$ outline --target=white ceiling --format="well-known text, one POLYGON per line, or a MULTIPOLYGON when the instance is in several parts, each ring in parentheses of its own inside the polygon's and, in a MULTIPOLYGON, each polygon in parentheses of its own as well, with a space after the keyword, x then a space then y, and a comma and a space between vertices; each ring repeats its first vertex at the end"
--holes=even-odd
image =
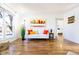
POLYGON ((57 14, 64 13, 78 6, 79 6, 79 4, 75 3, 10 3, 6 4, 6 5, 15 11, 21 13, 25 13, 29 12, 27 13, 32 12, 45 13, 50 13, 57 14))

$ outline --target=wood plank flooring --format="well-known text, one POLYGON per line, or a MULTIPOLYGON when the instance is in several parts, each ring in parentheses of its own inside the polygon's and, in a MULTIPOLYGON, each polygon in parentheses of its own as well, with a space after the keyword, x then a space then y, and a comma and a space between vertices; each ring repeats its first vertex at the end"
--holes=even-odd
POLYGON ((21 39, 17 39, 16 41, 9 43, 9 49, 5 50, 6 51, 1 51, 0 54, 5 55, 67 55, 68 52, 73 52, 77 54, 79 54, 79 44, 77 44, 67 40, 64 40, 63 36, 59 36, 55 39, 53 39, 49 40, 51 39, 45 39, 47 40, 43 39, 33 40, 35 39, 31 40, 27 40, 27 39, 23 42, 22 43, 21 39))

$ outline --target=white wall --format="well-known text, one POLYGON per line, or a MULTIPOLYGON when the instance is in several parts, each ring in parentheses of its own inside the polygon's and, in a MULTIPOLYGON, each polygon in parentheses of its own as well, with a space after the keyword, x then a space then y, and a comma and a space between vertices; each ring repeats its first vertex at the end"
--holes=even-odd
MULTIPOLYGON (((57 29, 56 18, 59 17, 61 18, 63 16, 59 15, 61 14, 57 15, 47 12, 48 13, 42 13, 37 10, 32 10, 31 8, 31 10, 27 8, 23 9, 19 12, 16 12, 16 10, 13 10, 12 7, 6 6, 3 4, 4 5, 0 5, 3 7, 14 14, 14 22, 13 20, 14 24, 13 23, 14 27, 14 32, 15 34, 14 39, 20 38, 21 37, 20 34, 21 25, 23 24, 23 20, 26 20, 26 26, 27 24, 26 28, 30 27, 29 26, 29 24, 28 24, 31 19, 36 18, 42 18, 46 19, 47 23, 46 28, 49 29, 53 29, 53 31, 56 37, 57 35, 57 31, 56 33, 57 29), (25 10, 29 10, 27 13, 22 11, 24 11, 25 10)), ((16 6, 15 9, 17 9, 16 6)))
MULTIPOLYGON (((33 19, 40 18, 47 20, 46 21, 46 25, 45 29, 49 29, 47 30, 53 29, 53 31, 55 34, 56 37, 56 22, 55 15, 46 13, 22 13, 24 14, 20 14, 20 16, 19 20, 22 22, 24 21, 22 20, 26 20, 25 25, 26 23, 26 30, 27 28, 27 31, 30 26, 29 22, 33 19)), ((22 24, 23 23, 21 23, 21 24, 22 24)), ((41 29, 41 28, 40 27, 40 29, 41 29)))
POLYGON ((20 38, 20 28, 21 24, 19 18, 19 14, 16 14, 14 17, 14 23, 13 21, 14 29, 14 34, 15 34, 14 38, 16 39, 20 38))
POLYGON ((71 41, 76 42, 74 43, 79 43, 79 7, 75 8, 71 10, 64 15, 64 38, 71 41), (75 22, 71 24, 67 24, 67 20, 69 19, 66 19, 70 16, 75 16, 75 22))

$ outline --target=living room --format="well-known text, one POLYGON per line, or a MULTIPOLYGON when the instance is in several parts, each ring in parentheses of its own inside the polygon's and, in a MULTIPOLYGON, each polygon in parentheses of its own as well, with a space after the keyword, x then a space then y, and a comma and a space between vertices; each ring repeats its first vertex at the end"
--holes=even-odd
MULTIPOLYGON (((79 36, 78 29, 79 29, 78 27, 79 23, 78 18, 79 11, 78 13, 79 8, 79 4, 71 3, 2 3, 4 4, 0 4, 0 20, 1 18, 0 25, 0 41, 1 43, 8 42, 9 42, 9 46, 12 42, 20 41, 22 41, 21 31, 23 26, 24 26, 25 31, 25 35, 24 39, 25 39, 23 43, 26 44, 23 46, 29 49, 24 50, 25 51, 25 55, 28 54, 50 54, 48 55, 53 54, 67 54, 69 53, 74 54, 78 54, 79 52, 78 50, 79 48, 76 48, 79 46, 75 46, 75 44, 77 45, 79 44, 79 40, 77 39, 79 39, 78 34, 79 36), (67 50, 63 52, 62 51, 62 47, 63 47, 65 43, 67 44, 65 45, 70 44, 66 47, 70 47, 69 49, 67 52, 67 50), (55 48, 53 45, 53 44, 56 45, 57 47, 55 48), (31 49, 31 51, 29 52, 26 52, 26 50, 29 51, 31 49), (53 47, 57 50, 54 50, 52 49, 53 47), (44 44, 44 46, 43 46, 40 44, 44 44), (71 46, 71 44, 72 44, 73 44, 72 47, 69 46, 71 46), (31 48, 28 48, 29 46, 30 45, 31 48), (52 48, 48 48, 49 47, 50 47, 53 46, 52 48), (31 39, 34 41, 30 41, 31 39), (38 48, 34 48, 34 47, 38 47, 38 48), (72 50, 71 48, 75 48, 72 50), (53 41, 55 41, 55 44, 54 43, 53 41), (34 49, 32 52, 33 47, 34 49), (28 44, 27 44, 28 42, 30 43, 28 44), (35 44, 34 45, 34 46, 31 45, 35 44), (25 46, 28 45, 28 47, 25 46), (45 52, 42 51, 46 50, 45 51, 45 52), (10 16, 10 21, 9 19, 10 16), (44 48, 45 46, 46 48, 44 48), (47 48, 47 50, 45 49, 47 48), (38 46, 39 44, 39 47, 38 46), (50 51, 52 52, 49 52, 50 51), (76 52, 73 52, 74 51, 76 52)), ((17 52, 12 54, 20 54, 24 52, 20 50, 17 50, 17 52)), ((11 54, 11 53, 12 52, 5 52, 3 53, 2 51, 2 54, 11 54)), ((21 47, 24 47, 22 46, 16 46, 18 47, 21 49, 21 47)), ((4 46, 3 43, 1 47, 4 46)), ((16 45, 15 46, 18 44, 15 44, 12 46, 16 45)), ((11 48, 14 49, 13 47, 11 48)), ((66 48, 65 46, 64 49, 66 48)), ((19 44, 21 43, 22 44, 21 42, 19 44)))

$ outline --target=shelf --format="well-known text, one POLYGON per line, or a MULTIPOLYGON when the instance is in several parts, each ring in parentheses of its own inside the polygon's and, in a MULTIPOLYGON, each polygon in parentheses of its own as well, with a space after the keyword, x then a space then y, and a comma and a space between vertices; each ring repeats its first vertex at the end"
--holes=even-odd
POLYGON ((31 24, 31 27, 45 27, 47 25, 45 24, 31 24))

